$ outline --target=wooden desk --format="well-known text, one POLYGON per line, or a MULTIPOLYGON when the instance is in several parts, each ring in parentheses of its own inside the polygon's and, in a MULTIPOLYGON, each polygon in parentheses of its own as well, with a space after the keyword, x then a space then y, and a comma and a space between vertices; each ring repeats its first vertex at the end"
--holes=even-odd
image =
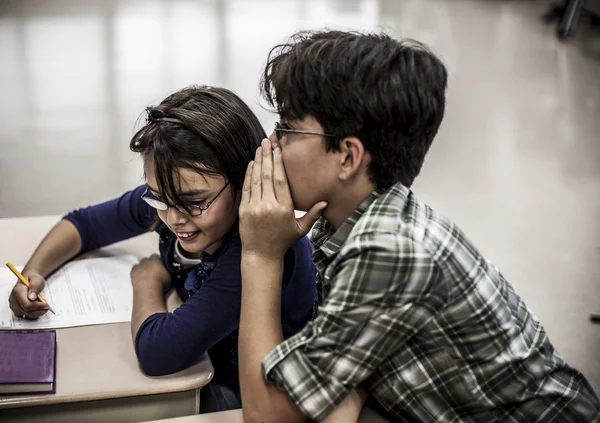
MULTIPOLYGON (((206 414, 169 419, 151 421, 146 423, 243 423, 242 410, 234 410, 223 412, 206 414)), ((390 422, 379 415, 369 408, 364 408, 359 419, 359 423, 388 423, 390 422)))
MULTIPOLYGON (((173 375, 158 377, 149 377, 143 374, 139 368, 133 347, 130 331, 130 323, 114 324, 57 329, 57 364, 56 395, 0 396, 0 421, 4 423, 15 422, 35 423, 40 422, 137 422, 146 420, 184 416, 194 414, 199 410, 199 391, 212 379, 213 369, 208 357, 188 369, 173 375)), ((47 216, 30 218, 0 219, 0 263, 11 261, 16 265, 23 265, 48 230, 59 220, 61 216, 47 216)), ((157 251, 157 238, 155 234, 147 234, 95 252, 92 256, 102 256, 122 254, 149 255, 157 251)), ((169 299, 169 309, 175 308, 177 303, 173 297, 169 299)))

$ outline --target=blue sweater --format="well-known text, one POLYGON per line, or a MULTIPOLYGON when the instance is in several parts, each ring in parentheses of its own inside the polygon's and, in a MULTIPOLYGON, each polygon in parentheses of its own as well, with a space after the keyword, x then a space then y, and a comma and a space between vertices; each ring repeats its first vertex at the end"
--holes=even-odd
MULTIPOLYGON (((163 226, 157 230, 160 238, 159 247, 163 262, 173 277, 173 284, 184 303, 172 313, 156 313, 145 320, 138 331, 135 341, 135 350, 142 370, 149 375, 163 375, 183 370, 198 361, 207 351, 215 369, 215 382, 226 384, 239 392, 237 349, 237 335, 240 317, 241 297, 241 242, 238 234, 230 235, 224 244, 215 254, 216 264, 206 279, 200 282, 200 287, 193 293, 182 287, 190 272, 198 269, 183 269, 174 259, 175 234, 163 226)), ((75 225, 81 237, 83 253, 148 232, 158 218, 156 212, 140 198, 146 186, 140 186, 116 199, 68 213, 65 218, 75 225)), ((315 282, 316 270, 311 260, 311 245, 304 237, 286 252, 282 285, 282 321, 284 337, 289 337, 298 332, 311 319, 316 292, 315 282)))

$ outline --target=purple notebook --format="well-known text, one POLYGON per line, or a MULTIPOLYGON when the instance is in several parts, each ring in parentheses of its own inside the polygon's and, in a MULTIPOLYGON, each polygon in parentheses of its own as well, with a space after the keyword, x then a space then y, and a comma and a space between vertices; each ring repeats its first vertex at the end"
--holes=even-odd
POLYGON ((56 387, 55 383, 56 361, 56 332, 52 330, 40 330, 12 331, 0 331, 0 395, 13 394, 55 393, 56 387))

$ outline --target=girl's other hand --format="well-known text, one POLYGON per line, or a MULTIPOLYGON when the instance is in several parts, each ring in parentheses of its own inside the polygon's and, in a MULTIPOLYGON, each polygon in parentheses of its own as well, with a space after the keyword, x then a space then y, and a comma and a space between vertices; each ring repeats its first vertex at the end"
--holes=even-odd
POLYGON ((139 263, 134 266, 131 271, 131 275, 132 283, 148 283, 157 282, 162 284, 165 293, 171 289, 172 285, 172 278, 162 262, 161 258, 156 253, 149 257, 141 259, 139 263))

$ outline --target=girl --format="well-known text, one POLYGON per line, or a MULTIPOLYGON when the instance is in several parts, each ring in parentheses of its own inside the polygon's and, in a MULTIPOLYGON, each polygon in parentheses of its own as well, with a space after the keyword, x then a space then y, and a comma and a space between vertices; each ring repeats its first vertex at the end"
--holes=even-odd
MULTIPOLYGON (((237 343, 241 295, 241 244, 238 232, 238 208, 246 168, 265 134, 257 118, 241 99, 227 89, 207 87, 190 87, 170 95, 159 106, 147 108, 147 124, 133 136, 129 147, 143 158, 146 184, 124 194, 117 199, 69 213, 51 230, 35 251, 23 270, 32 285, 29 289, 17 282, 10 296, 10 306, 15 315, 36 318, 47 312, 47 305, 35 301, 37 294, 42 291, 46 277, 66 262, 79 254, 153 230, 158 232, 160 256, 143 259, 131 272, 134 300, 131 326, 137 356, 142 370, 149 375, 165 375, 187 368, 208 352, 215 370, 214 379, 203 393, 202 411, 215 411, 239 407, 237 343), (165 294, 173 286, 184 303, 171 314, 166 311, 165 294)), ((299 331, 312 317, 315 294, 315 269, 311 261, 311 248, 307 239, 302 239, 286 252, 282 284, 282 323, 285 338, 299 331)))

